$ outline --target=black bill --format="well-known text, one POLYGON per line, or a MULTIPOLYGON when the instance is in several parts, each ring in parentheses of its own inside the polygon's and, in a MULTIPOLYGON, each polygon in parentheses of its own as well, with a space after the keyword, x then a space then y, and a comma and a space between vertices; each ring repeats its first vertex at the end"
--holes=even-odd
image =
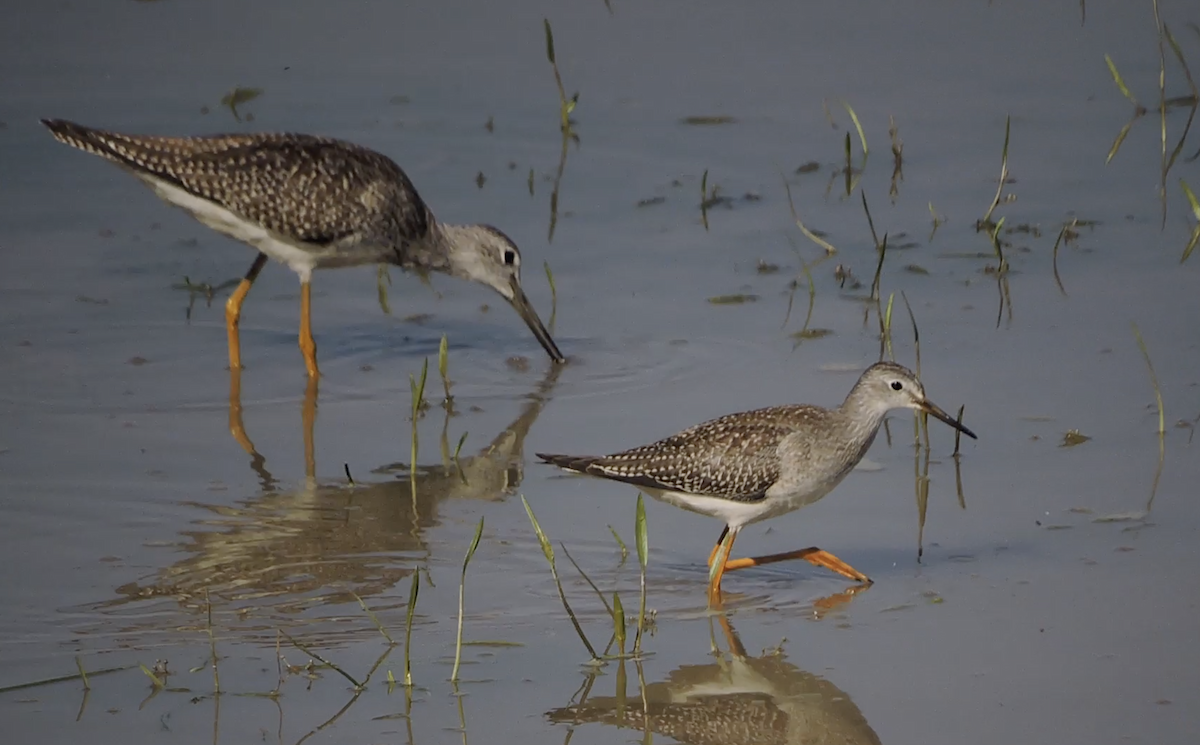
POLYGON ((535 337, 554 362, 563 363, 567 361, 560 351, 518 283, 515 279, 512 283, 513 296, 511 302, 514 309, 527 325, 535 337))
POLYGON ((978 439, 976 435, 966 427, 962 425, 936 405, 928 401, 924 401, 921 405, 921 409, 931 415, 954 428, 960 431, 964 434, 974 439, 978 439))

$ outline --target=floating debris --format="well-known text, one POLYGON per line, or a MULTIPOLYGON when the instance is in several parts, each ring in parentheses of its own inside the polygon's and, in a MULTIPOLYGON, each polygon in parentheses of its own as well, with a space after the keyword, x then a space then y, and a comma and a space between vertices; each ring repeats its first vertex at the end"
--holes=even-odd
MULTIPOLYGON (((263 89, 257 88, 244 88, 239 86, 235 88, 221 99, 220 105, 229 108, 237 121, 243 121, 236 108, 242 104, 247 103, 259 97, 264 93, 263 89)), ((247 117, 248 122, 251 119, 247 117)))
POLYGON ((1148 515, 1146 511, 1133 511, 1112 513, 1095 517, 1092 521, 1094 523, 1104 523, 1131 522, 1143 520, 1148 515))
POLYGON ((728 295, 721 295, 708 298, 708 303, 716 305, 723 305, 742 304, 750 302, 756 302, 760 296, 753 294, 730 294, 728 295))
POLYGON ((1059 447, 1073 447, 1079 445, 1092 439, 1091 437, 1083 434, 1078 429, 1072 429, 1065 433, 1059 447))
POLYGON ((692 126, 709 126, 731 124, 736 122, 735 117, 724 115, 716 115, 712 116, 690 116, 682 118, 681 123, 692 126))

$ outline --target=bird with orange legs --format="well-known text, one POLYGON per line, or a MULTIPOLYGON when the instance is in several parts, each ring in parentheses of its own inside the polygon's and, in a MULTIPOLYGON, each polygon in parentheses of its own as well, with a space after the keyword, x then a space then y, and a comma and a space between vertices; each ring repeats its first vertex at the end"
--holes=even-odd
POLYGON ((804 404, 778 406, 731 414, 695 426, 654 443, 605 456, 579 456, 538 453, 538 457, 565 470, 634 485, 655 498, 693 512, 720 518, 726 525, 708 559, 710 574, 708 593, 710 604, 719 604, 724 572, 786 560, 802 559, 864 584, 872 583, 868 577, 834 555, 816 547, 765 556, 730 559, 731 547, 743 527, 808 506, 828 494, 846 477, 869 449, 889 410, 911 409, 927 413, 973 438, 977 436, 928 399, 915 373, 896 363, 880 362, 867 368, 840 406, 831 409, 804 404))
POLYGON ((243 302, 269 257, 285 264, 299 276, 301 288, 299 343, 310 379, 319 376, 311 319, 311 278, 314 270, 372 264, 391 264, 419 272, 441 272, 491 287, 513 307, 554 362, 566 361, 525 295, 520 282, 520 251, 510 238, 489 225, 451 225, 438 222, 402 169, 391 159, 368 148, 335 139, 290 133, 231 134, 193 137, 167 137, 123 134, 91 128, 63 120, 42 120, 57 140, 115 163, 150 186, 160 198, 185 210, 208 227, 258 249, 256 258, 225 305, 230 370, 242 368, 239 329, 243 302))

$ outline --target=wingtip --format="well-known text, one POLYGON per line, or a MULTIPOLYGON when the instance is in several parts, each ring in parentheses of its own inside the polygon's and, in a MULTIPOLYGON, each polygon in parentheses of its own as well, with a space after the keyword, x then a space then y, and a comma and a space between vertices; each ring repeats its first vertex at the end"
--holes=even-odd
POLYGON ((66 120, 54 118, 42 118, 38 121, 52 132, 57 133, 65 130, 69 128, 78 126, 66 120))
POLYGON ((82 126, 64 119, 43 118, 39 121, 48 129, 54 138, 61 142, 77 147, 82 147, 87 141, 88 129, 82 126))
POLYGON ((589 457, 558 454, 535 453, 536 456, 546 463, 560 468, 566 470, 578 473, 585 473, 588 466, 594 459, 589 457))

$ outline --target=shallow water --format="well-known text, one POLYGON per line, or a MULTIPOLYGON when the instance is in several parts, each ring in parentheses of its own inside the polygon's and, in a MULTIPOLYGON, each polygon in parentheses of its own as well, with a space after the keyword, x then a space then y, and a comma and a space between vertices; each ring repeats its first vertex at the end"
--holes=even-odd
MULTIPOLYGON (((433 3, 428 5, 209 2, 206 13, 177 2, 28 5, 0 34, 0 470, 0 688, 115 667, 108 675, 3 691, 0 710, 14 741, 345 742, 628 742, 649 728, 664 742, 731 741, 1182 743, 1200 727, 1197 462, 1190 423, 1200 414, 1197 259, 1178 263, 1194 224, 1177 179, 1200 189, 1194 132, 1167 180, 1167 218, 1161 225, 1159 123, 1154 112, 1135 123, 1111 164, 1104 157, 1132 111, 1103 64, 1108 53, 1141 103, 1157 105, 1158 51, 1151 8, 1125 3, 1045 3, 657 4, 433 3), (313 310, 323 374, 319 391, 307 390, 296 344, 297 283, 281 266, 264 271, 246 304, 236 404, 226 360, 222 289, 211 301, 178 288, 185 279, 219 285, 244 273, 252 253, 164 205, 117 168, 54 143, 37 119, 58 116, 117 130, 168 133, 287 129, 334 135, 380 149, 402 164, 442 220, 494 222, 523 247, 525 286, 544 320, 552 314, 543 261, 554 270, 554 336, 572 363, 555 374, 518 318, 486 290, 437 276, 431 289, 393 270, 383 312, 373 267, 317 274, 313 310), (880 287, 893 301, 893 354, 907 365, 915 358, 903 291, 919 324, 922 377, 932 398, 980 434, 955 465, 951 430, 933 427, 928 510, 920 537, 911 417, 897 413, 862 468, 819 505, 745 530, 737 550, 761 555, 819 543, 877 581, 865 592, 806 564, 778 564, 729 575, 726 615, 706 612, 704 559, 721 526, 650 500, 648 606, 657 612, 643 665, 609 663, 593 681, 520 500, 523 494, 553 542, 568 598, 593 644, 604 645, 612 622, 558 545, 633 613, 639 587, 636 558, 622 559, 609 525, 633 548, 635 491, 538 466, 534 451, 604 452, 646 442, 721 413, 795 400, 834 405, 880 352, 877 310, 864 302, 878 260, 861 201, 865 192, 877 234, 889 236, 880 287), (434 404, 420 420, 416 495, 410 477, 409 382, 445 335, 457 412, 446 418, 434 370, 426 390, 434 404), (994 196, 1007 115, 1012 200, 997 207, 1008 233, 1008 306, 1001 306, 991 242, 974 228, 994 196), (464 647, 459 697, 450 678, 462 557, 481 517, 487 526, 467 577, 465 639, 499 643, 464 647), (542 18, 552 21, 564 86, 581 94, 564 164, 542 18), (848 197, 840 171, 848 131, 858 169, 861 147, 842 100, 862 121, 871 152, 848 197), (422 578, 411 642, 412 702, 402 686, 406 605, 414 571, 422 578), (1166 407, 1161 474, 1154 389, 1130 323, 1144 336, 1166 407), (1097 221, 1057 253, 1063 293, 1053 279, 1052 246, 1070 219, 1097 221), (802 220, 840 250, 830 260, 794 226, 780 173, 802 220), (369 684, 360 694, 333 669, 301 670, 310 658, 280 632, 369 684), (263 88, 236 119, 218 101, 236 85, 263 88), (903 139, 903 175, 893 196, 888 116, 903 139), (137 665, 167 660, 168 689, 155 694, 137 665), (730 203, 699 209, 703 175, 730 203), (222 696, 214 697, 208 629, 215 635, 222 696), (686 125, 687 116, 731 116, 732 124, 686 125), (390 649, 356 595, 400 644, 390 649), (1072 428, 1093 439, 1073 448, 1058 446, 1072 428), (709 297, 754 294, 756 301, 722 306, 709 297), (833 333, 796 344, 792 335, 807 327, 833 333), (276 643, 293 670, 280 684, 276 643), (863 284, 839 286, 838 263, 863 284), (550 197, 561 166, 552 241, 550 197), (451 456, 462 435, 461 477, 451 456)), ((1200 56, 1199 17, 1182 2, 1160 8, 1192 67, 1200 56)), ((1167 96, 1190 93, 1168 47, 1167 96)), ((1167 114, 1170 146, 1183 133, 1187 109, 1167 114)))

